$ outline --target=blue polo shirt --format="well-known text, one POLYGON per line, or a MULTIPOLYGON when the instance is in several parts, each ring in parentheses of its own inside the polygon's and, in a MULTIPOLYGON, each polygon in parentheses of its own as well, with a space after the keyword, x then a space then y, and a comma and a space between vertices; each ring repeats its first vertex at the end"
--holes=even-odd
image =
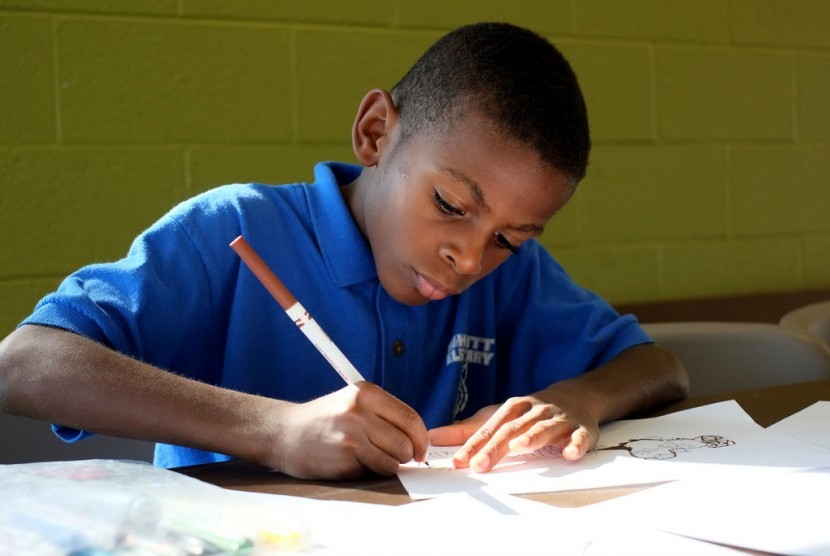
MULTIPOLYGON (((278 186, 256 184, 223 186, 181 203, 135 240, 127 256, 118 261, 87 266, 66 278, 56 292, 45 297, 24 323, 60 327, 80 334, 155 366, 214 385, 300 403, 343 388, 342 379, 307 340, 228 245, 242 234, 324 329, 367 380, 376 383, 418 411, 429 429, 470 415, 483 406, 541 389, 554 382, 581 374, 609 360, 628 347, 651 341, 632 316, 620 316, 598 296, 576 285, 538 242, 529 240, 501 266, 460 295, 412 308, 394 301, 381 287, 370 248, 353 219, 339 189, 359 176, 360 167, 328 162, 315 167, 315 183, 278 186)), ((156 449, 156 465, 171 467, 225 460, 228 456, 159 443, 156 449)), ((56 432, 67 441, 80 439, 88 433, 55 425, 56 432)))

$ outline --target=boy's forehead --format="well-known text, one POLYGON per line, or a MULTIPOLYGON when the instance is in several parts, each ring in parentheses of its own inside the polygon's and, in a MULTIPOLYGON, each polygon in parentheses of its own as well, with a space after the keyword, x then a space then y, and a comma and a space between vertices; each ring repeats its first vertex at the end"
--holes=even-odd
POLYGON ((423 126, 415 135, 426 141, 441 142, 449 142, 461 148, 481 148, 483 143, 490 143, 486 146, 498 151, 507 142, 521 145, 524 150, 538 158, 539 164, 546 165, 544 158, 535 145, 521 137, 517 136, 508 129, 479 109, 468 103, 464 103, 463 106, 450 110, 442 121, 429 125, 423 126))
POLYGON ((480 111, 471 108, 462 112, 440 125, 432 126, 423 126, 396 146, 397 156, 412 148, 416 151, 409 159, 411 164, 428 167, 461 184, 468 189, 474 201, 486 209, 488 191, 494 185, 509 186, 512 191, 517 183, 529 184, 536 183, 544 188, 534 192, 539 196, 562 198, 562 205, 573 192, 573 185, 564 172, 547 162, 535 146, 504 129, 480 111))

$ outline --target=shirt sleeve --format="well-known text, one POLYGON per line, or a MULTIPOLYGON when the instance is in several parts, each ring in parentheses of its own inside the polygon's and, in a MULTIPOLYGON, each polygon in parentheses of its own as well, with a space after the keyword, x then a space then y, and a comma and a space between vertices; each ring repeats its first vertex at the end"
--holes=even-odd
POLYGON ((37 324, 62 328, 82 335, 132 357, 168 369, 179 359, 176 354, 179 350, 192 351, 202 346, 187 347, 190 342, 206 343, 196 339, 204 335, 212 318, 211 290, 200 254, 195 248, 183 228, 174 219, 152 228, 136 239, 126 257, 117 261, 86 266, 67 277, 55 292, 43 298, 23 324, 37 324))
MULTIPOLYGON (((219 378, 223 344, 215 333, 216 305, 223 302, 213 293, 223 291, 206 270, 205 254, 197 244, 202 227, 197 216, 179 210, 166 216, 136 239, 125 257, 117 261, 86 266, 67 277, 55 292, 44 297, 22 324, 35 324, 60 328, 79 334, 129 356, 161 368, 214 384, 219 378)), ((53 424, 53 429, 62 439, 72 442, 86 437, 89 433, 53 424)), ((234 268, 231 249, 221 240, 216 240, 218 253, 224 246, 229 269, 234 268)), ((222 265, 214 258, 212 264, 222 265)))

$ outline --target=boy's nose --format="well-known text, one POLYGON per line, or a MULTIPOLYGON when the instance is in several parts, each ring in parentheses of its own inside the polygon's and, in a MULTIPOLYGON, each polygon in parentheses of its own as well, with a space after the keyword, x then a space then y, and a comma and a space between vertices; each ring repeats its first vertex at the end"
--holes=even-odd
POLYGON ((454 248, 446 248, 444 255, 445 260, 450 263, 458 274, 469 275, 476 275, 481 273, 482 269, 482 260, 485 247, 481 247, 470 245, 456 244, 454 248))

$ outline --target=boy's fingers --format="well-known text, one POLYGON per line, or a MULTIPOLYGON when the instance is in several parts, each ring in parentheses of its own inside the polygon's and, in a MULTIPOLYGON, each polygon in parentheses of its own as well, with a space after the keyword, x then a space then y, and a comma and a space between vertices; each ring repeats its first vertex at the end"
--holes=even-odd
POLYGON ((358 460, 363 467, 373 472, 383 476, 392 476, 397 472, 401 461, 391 455, 384 448, 370 444, 358 455, 358 460))
MULTIPOLYGON (((469 434, 463 445, 452 458, 455 468, 465 468, 470 467, 471 460, 481 452, 491 440, 493 435, 494 427, 498 428, 498 413, 481 426, 469 434)), ((478 460, 482 462, 482 456, 478 460)))
MULTIPOLYGON (((375 450, 380 452, 389 458, 394 459, 395 463, 404 463, 417 458, 422 455, 417 452, 421 447, 416 447, 414 443, 408 436, 398 429, 380 420, 377 426, 373 426, 368 438, 370 446, 368 450, 370 453, 375 450)), ((373 460, 378 460, 378 457, 374 457, 373 460)))
POLYGON ((510 447, 512 440, 523 434, 528 428, 532 426, 532 422, 521 418, 517 418, 502 424, 498 429, 493 432, 492 436, 487 443, 478 450, 469 460, 469 466, 473 471, 480 472, 488 472, 506 456, 510 453, 511 449, 510 447))
POLYGON ((562 453, 564 459, 572 461, 577 460, 582 458, 592 446, 592 442, 590 432, 583 428, 578 428, 571 436, 570 442, 563 448, 562 453))
POLYGON ((469 467, 478 472, 487 472, 509 452, 508 442, 520 432, 516 427, 524 428, 522 422, 518 419, 530 409, 530 404, 526 401, 518 401, 514 403, 507 402, 497 409, 495 413, 476 431, 470 437, 453 458, 454 465, 460 468, 469 467))
POLYGON ((555 445, 559 447, 563 447, 571 442, 574 429, 572 425, 564 421, 548 420, 537 422, 521 435, 510 441, 510 450, 517 452, 531 452, 549 445, 555 445))
POLYGON ((408 461, 413 458, 417 460, 422 461, 426 456, 429 444, 428 433, 425 425, 419 415, 411 408, 399 401, 400 407, 394 412, 381 416, 385 419, 405 435, 407 440, 411 445, 411 453, 409 457, 401 462, 408 461))
POLYGON ((415 410, 379 387, 367 387, 367 407, 371 407, 378 417, 392 427, 386 431, 382 423, 376 424, 379 432, 373 440, 379 448, 394 457, 398 458, 400 462, 405 462, 411 459, 423 460, 426 455, 429 443, 427 431, 422 419, 415 410))
POLYGON ((457 424, 448 425, 435 428, 429 431, 429 440, 431 444, 438 446, 451 446, 465 444, 471 433, 475 431, 475 428, 466 423, 455 423, 457 424))
POLYGON ((592 429, 579 426, 574 421, 557 417, 560 411, 557 406, 550 404, 538 404, 529 406, 527 400, 509 400, 479 431, 475 432, 454 458, 457 467, 468 467, 478 472, 488 472, 510 452, 526 453, 550 445, 567 448, 567 459, 579 459, 592 448, 598 435, 592 429))

